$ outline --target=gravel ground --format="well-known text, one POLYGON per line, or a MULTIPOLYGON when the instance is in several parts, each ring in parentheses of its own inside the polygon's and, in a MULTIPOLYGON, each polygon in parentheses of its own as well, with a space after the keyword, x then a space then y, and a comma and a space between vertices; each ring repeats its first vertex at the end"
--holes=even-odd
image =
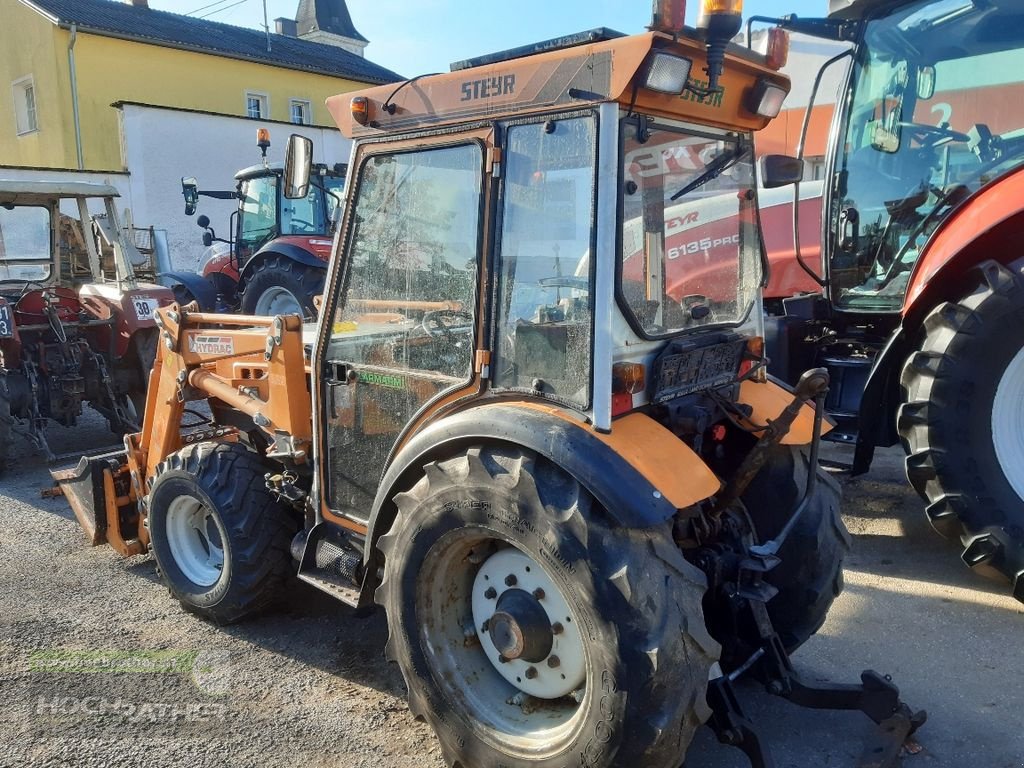
MULTIPOLYGON (((400 672, 381 657, 387 629, 381 615, 356 620, 348 609, 301 583, 283 611, 236 627, 216 628, 182 611, 159 583, 150 557, 121 560, 110 548, 89 549, 64 499, 41 499, 39 491, 49 485, 46 466, 26 449, 0 484, 0 766, 345 766, 349 768, 441 768, 442 762, 431 731, 408 714, 400 672)), ((932 718, 919 736, 924 752, 904 760, 905 766, 1012 768, 1024 767, 1024 673, 1021 605, 1006 596, 1004 587, 979 579, 958 562, 956 551, 933 534, 923 521, 922 504, 902 481, 900 454, 885 451, 869 479, 846 480, 846 519, 856 541, 847 569, 847 588, 822 631, 795 657, 796 666, 817 680, 855 681, 864 667, 893 675, 911 706, 928 709, 932 718)), ((868 728, 861 715, 802 711, 747 684, 740 691, 749 712, 770 736, 779 766, 852 766, 868 728)), ((742 754, 721 746, 705 730, 689 753, 686 768, 744 766, 742 754)), ((77 430, 53 430, 53 448, 59 452, 111 442, 103 426, 93 420, 77 430)))

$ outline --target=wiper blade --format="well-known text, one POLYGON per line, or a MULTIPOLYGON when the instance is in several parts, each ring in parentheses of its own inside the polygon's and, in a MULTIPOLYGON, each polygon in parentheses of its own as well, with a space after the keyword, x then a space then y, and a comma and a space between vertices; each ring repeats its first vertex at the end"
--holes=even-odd
POLYGON ((748 150, 745 146, 738 145, 730 152, 724 153, 718 156, 705 166, 704 172, 670 197, 672 202, 715 179, 745 155, 748 150))

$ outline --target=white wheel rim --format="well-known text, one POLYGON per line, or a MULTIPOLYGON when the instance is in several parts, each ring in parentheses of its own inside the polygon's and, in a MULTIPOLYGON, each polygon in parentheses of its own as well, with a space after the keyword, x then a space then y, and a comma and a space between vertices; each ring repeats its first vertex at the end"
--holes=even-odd
POLYGON ((992 409, 992 430, 994 449, 1004 475, 1011 486, 1020 498, 1024 500, 1024 347, 1016 355, 1005 370, 997 388, 992 409))
POLYGON ((434 680, 444 692, 473 722, 473 728, 484 741, 500 745, 501 750, 536 760, 561 753, 582 725, 585 712, 591 706, 592 687, 588 683, 588 667, 590 663, 574 612, 569 609, 561 588, 537 562, 507 542, 481 536, 479 531, 467 528, 448 534, 430 550, 421 567, 416 586, 416 620, 419 626, 419 642, 428 658, 434 680), (516 576, 515 588, 543 589, 544 597, 539 601, 547 615, 561 620, 562 630, 552 638, 550 654, 532 663, 519 659, 502 662, 485 623, 494 617, 497 603, 512 588, 504 583, 510 573, 516 576), (488 586, 497 579, 494 597, 487 597, 488 586), (558 656, 558 666, 548 665, 550 656, 558 656), (527 677, 526 670, 532 666, 536 670, 527 677))
POLYGON ((475 578, 472 597, 472 611, 482 648, 500 675, 528 695, 543 699, 556 699, 570 694, 581 687, 585 680, 585 660, 582 637, 567 603, 556 585, 533 559, 518 550, 509 548, 494 554, 483 563, 475 578), (550 624, 559 626, 560 630, 553 638, 551 650, 542 660, 530 662, 521 658, 502 661, 500 652, 486 630, 504 593, 513 589, 544 596, 538 601, 546 613, 550 624), (515 579, 514 587, 505 583, 509 576, 515 579), (495 589, 494 596, 490 597, 489 589, 495 589))
POLYGON ((294 314, 302 316, 303 312, 300 303, 293 293, 280 286, 270 288, 263 292, 257 301, 255 311, 256 315, 267 316, 294 314))
POLYGON ((211 587, 220 579, 224 565, 224 554, 220 531, 212 512, 193 496, 179 496, 169 505, 165 524, 168 543, 174 561, 185 577, 200 587, 211 587))

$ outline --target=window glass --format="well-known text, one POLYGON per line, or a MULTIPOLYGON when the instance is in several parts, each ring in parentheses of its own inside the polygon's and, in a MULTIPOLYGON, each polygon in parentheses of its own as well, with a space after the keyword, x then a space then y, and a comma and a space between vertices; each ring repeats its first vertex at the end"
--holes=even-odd
POLYGON ((593 237, 596 149, 596 121, 592 116, 510 127, 508 132, 499 265, 499 286, 494 384, 499 387, 530 389, 588 406, 590 398, 592 304, 590 251, 593 237))
POLYGON ((310 124, 310 119, 311 107, 310 102, 299 100, 291 100, 291 122, 295 124, 310 124))
POLYGON ((267 100, 265 96, 258 94, 247 94, 246 98, 247 116, 253 119, 263 119, 269 117, 267 107, 267 100))
POLYGON ((277 188, 278 180, 276 176, 272 175, 247 180, 242 183, 242 204, 240 208, 241 221, 240 226, 240 249, 255 249, 276 234, 277 216, 277 188))
POLYGON ((0 207, 0 282, 13 281, 43 281, 50 277, 52 260, 50 211, 46 207, 30 206, 17 206, 11 209, 0 207))
POLYGON ((646 125, 640 133, 636 120, 624 121, 622 229, 620 293, 625 305, 645 334, 654 337, 670 335, 698 325, 737 323, 745 318, 757 294, 762 274, 760 246, 756 225, 752 142, 747 137, 734 134, 694 135, 678 129, 646 125))
POLYGON ((830 273, 833 303, 851 311, 898 311, 924 244, 948 216, 972 194, 1024 163, 1024 16, 1018 3, 994 4, 968 0, 917 1, 867 23, 853 74, 853 86, 846 140, 838 144, 837 175, 830 223, 834 245, 830 273))
POLYGON ((315 183, 311 183, 306 197, 301 199, 292 199, 282 198, 281 233, 285 235, 299 235, 322 234, 327 233, 327 224, 325 220, 324 193, 315 183))
POLYGON ((361 168, 347 274, 348 285, 335 318, 331 353, 334 358, 381 368, 432 372, 454 380, 466 380, 472 372, 473 316, 475 306, 482 178, 480 148, 475 144, 369 158, 361 168))

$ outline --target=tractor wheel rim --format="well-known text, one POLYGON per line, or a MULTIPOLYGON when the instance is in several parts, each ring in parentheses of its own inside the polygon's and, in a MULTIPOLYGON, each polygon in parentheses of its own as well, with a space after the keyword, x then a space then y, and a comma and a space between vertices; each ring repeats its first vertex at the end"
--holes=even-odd
POLYGON ((285 288, 279 286, 270 288, 263 292, 257 301, 255 313, 262 316, 272 316, 288 314, 297 314, 302 316, 302 308, 300 303, 293 293, 285 288))
POLYGON ((1004 475, 1012 488, 1020 498, 1024 500, 1024 347, 1015 356, 1005 370, 998 385, 992 408, 992 430, 994 449, 1004 475))
POLYGON ((432 664, 435 680, 464 710, 487 739, 515 752, 534 755, 558 752, 582 723, 588 679, 588 657, 576 616, 555 580, 531 557, 507 542, 471 534, 463 530, 437 543, 425 560, 416 592, 421 641, 432 664))
POLYGON ((169 505, 166 520, 166 534, 171 554, 176 564, 186 578, 201 587, 211 587, 220 579, 224 566, 224 555, 222 539, 218 525, 212 512, 196 498, 189 496, 180 496, 169 505))

